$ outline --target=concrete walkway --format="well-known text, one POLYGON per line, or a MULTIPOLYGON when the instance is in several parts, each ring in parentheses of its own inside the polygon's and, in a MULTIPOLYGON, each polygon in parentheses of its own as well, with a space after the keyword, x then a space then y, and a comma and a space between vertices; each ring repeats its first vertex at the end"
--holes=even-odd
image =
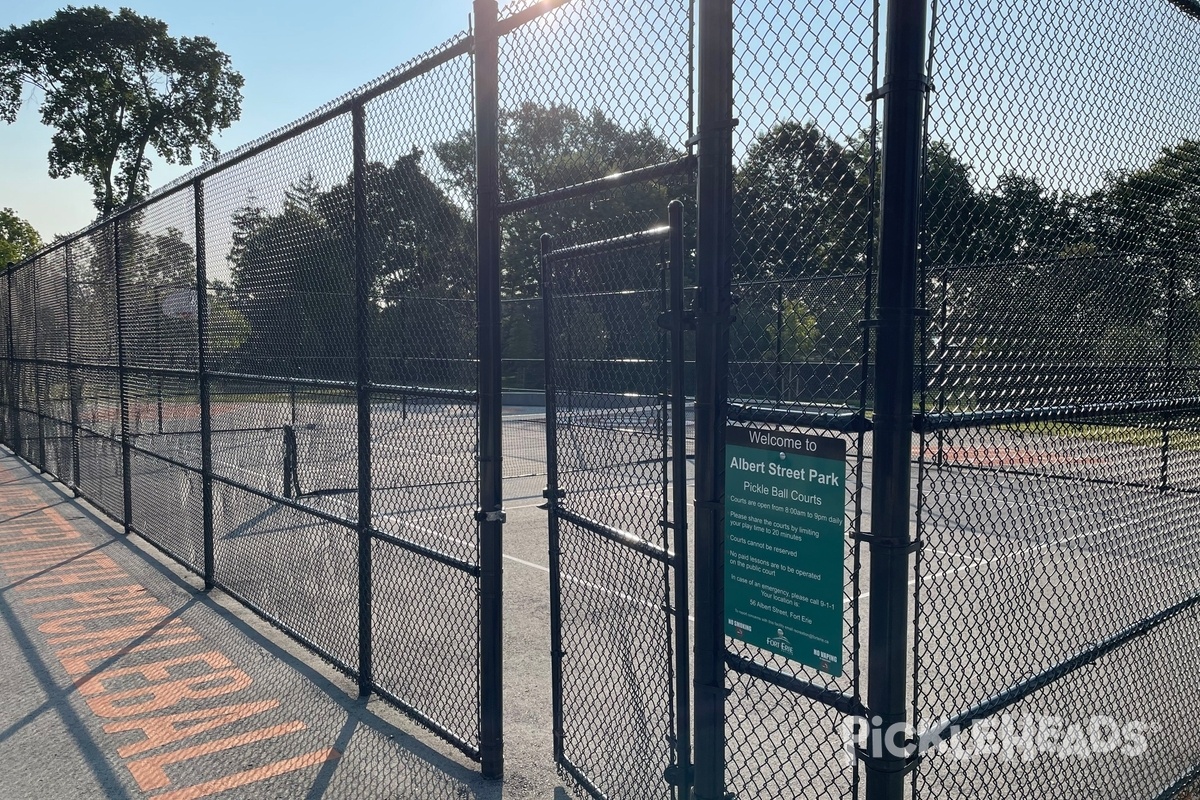
POLYGON ((89 507, 0 448, 0 697, 0 796, 7 798, 152 798, 160 800, 203 798, 451 798, 564 800, 567 796, 550 766, 549 741, 515 741, 506 782, 483 781, 475 765, 380 701, 359 702, 352 682, 218 592, 204 594, 194 579, 136 537, 127 538, 89 507))

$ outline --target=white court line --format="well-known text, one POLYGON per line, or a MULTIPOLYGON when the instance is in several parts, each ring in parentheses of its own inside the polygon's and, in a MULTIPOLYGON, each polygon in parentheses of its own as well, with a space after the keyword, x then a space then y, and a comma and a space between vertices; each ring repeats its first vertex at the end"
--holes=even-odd
MULTIPOLYGON (((1007 559, 1012 559, 1012 563, 1017 563, 1025 556, 1041 553, 1046 553, 1065 544, 1085 538, 1105 534, 1133 524, 1133 520, 1123 520, 1116 524, 1087 531, 1083 533, 1030 548, 979 560, 974 563, 921 576, 922 583, 957 574, 977 566, 988 566, 1007 559)), ((1124 540, 1120 543, 1127 546, 1140 543, 1161 535, 1163 531, 1156 531, 1143 537, 1124 540)), ((870 591, 858 594, 858 601, 870 596, 870 591)), ((916 585, 917 579, 908 580, 908 586, 912 587, 916 585)))
MULTIPOLYGON (((586 581, 563 576, 564 580, 581 585, 623 600, 629 603, 652 609, 662 609, 660 604, 634 598, 609 588, 586 581)), ((471 542, 441 533, 415 523, 403 522, 404 525, 424 532, 435 537, 465 545, 474 546, 471 542)), ((501 556, 507 560, 549 574, 549 567, 525 560, 505 553, 501 556)), ((689 621, 695 621, 693 616, 689 616, 689 621)))

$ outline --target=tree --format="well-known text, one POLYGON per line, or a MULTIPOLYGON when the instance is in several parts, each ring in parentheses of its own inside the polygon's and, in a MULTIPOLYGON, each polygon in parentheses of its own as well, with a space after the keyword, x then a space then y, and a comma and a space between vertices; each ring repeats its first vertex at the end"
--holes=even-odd
POLYGON ((19 262, 37 253, 42 247, 43 243, 37 231, 28 222, 17 216, 11 208, 0 209, 0 269, 10 263, 19 262))
MULTIPOLYGON (((669 161, 682 155, 647 127, 627 130, 598 110, 586 112, 567 105, 527 103, 499 113, 500 191, 505 200, 527 197, 632 169, 669 161)), ((536 296, 539 282, 539 239, 542 233, 554 235, 556 245, 575 244, 643 229, 665 220, 667 204, 677 196, 688 202, 692 193, 685 189, 686 179, 643 182, 578 199, 557 202, 522 213, 505 215, 502 221, 502 289, 509 297, 536 296)), ((434 151, 451 178, 452 188, 462 197, 474 197, 475 141, 473 131, 462 131, 450 140, 436 145, 434 151)))
POLYGON ((211 137, 240 118, 242 76, 230 68, 230 59, 207 37, 170 37, 165 23, 123 8, 117 15, 102 7, 66 7, 52 17, 0 32, 0 118, 14 122, 27 86, 42 92, 41 121, 56 130, 49 155, 49 176, 57 178, 81 175, 93 189, 95 205, 101 216, 144 197, 149 190, 150 147, 169 163, 191 164, 193 147, 209 160, 218 154, 211 137))
POLYGON ((741 281, 793 277, 821 272, 847 272, 863 267, 869 245, 866 237, 871 209, 865 166, 852 146, 835 141, 814 124, 788 120, 757 137, 748 150, 736 176, 735 214, 738 233, 736 275, 741 281))
MULTIPOLYGON (((414 150, 390 163, 368 162, 363 175, 367 209, 364 259, 371 296, 368 321, 377 381, 459 386, 474 349, 474 231, 460 210, 423 170, 421 150, 414 150)), ((231 253, 232 307, 242 314, 250 329, 242 355, 256 359, 254 368, 293 370, 318 377, 345 378, 354 368, 355 271, 353 181, 349 178, 324 190, 311 173, 300 177, 286 192, 281 209, 272 214, 252 197, 234 215, 231 253)))

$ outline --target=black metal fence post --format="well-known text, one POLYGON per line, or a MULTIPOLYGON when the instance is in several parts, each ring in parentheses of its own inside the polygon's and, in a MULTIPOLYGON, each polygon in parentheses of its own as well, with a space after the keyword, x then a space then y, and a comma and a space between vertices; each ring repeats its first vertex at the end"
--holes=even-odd
POLYGON ((215 549, 213 503, 211 391, 209 377, 208 350, 210 315, 207 293, 208 285, 206 255, 205 206, 203 182, 197 179, 193 184, 196 258, 197 326, 197 363, 201 436, 201 470, 203 513, 203 577, 206 592, 211 590, 215 583, 215 549))
POLYGON ((358 685, 360 697, 366 697, 370 693, 373 679, 372 614, 372 544, 371 427, 369 336, 369 301, 370 279, 366 255, 367 243, 366 148, 365 107, 361 102, 352 106, 354 236, 356 366, 358 485, 358 567, 359 597, 358 612, 359 662, 358 685))
POLYGON ((882 742, 881 752, 866 752, 866 797, 870 800, 901 800, 904 794, 905 737, 908 640, 909 579, 912 542, 910 527, 915 351, 915 314, 921 191, 923 106, 928 85, 925 74, 926 0, 894 0, 888 5, 884 85, 878 91, 884 102, 881 154, 882 162, 878 260, 879 269, 877 357, 875 363, 875 388, 870 554, 869 662, 867 666, 868 705, 872 713, 870 743, 882 742))
POLYGON ((683 204, 677 199, 669 204, 669 273, 670 355, 671 489, 674 598, 675 669, 677 677, 676 710, 677 763, 680 769, 677 800, 691 799, 694 776, 691 755, 691 723, 692 713, 690 684, 691 658, 688 620, 690 613, 687 505, 687 454, 684 337, 686 323, 683 296, 685 248, 683 230, 683 204))
POLYGON ((130 532, 132 521, 131 453, 129 434, 130 427, 124 328, 124 316, 122 278, 121 238, 120 233, 121 225, 120 216, 111 221, 112 226, 116 316, 116 327, 118 366, 118 388, 121 425, 121 455, 123 486, 123 527, 126 534, 130 532))
POLYGON ((31 272, 33 287, 31 302, 34 336, 33 344, 34 378, 34 399, 37 422, 39 443, 38 448, 38 469, 43 473, 47 472, 46 459, 46 435, 45 420, 46 416, 45 399, 45 364, 41 356, 43 344, 39 308, 39 299, 42 295, 37 264, 27 267, 31 272))
POLYGON ((551 604, 550 608, 552 740, 553 755, 556 763, 563 763, 565 736, 563 712, 562 637, 560 524, 558 511, 560 496, 558 469, 556 349, 553 333, 553 319, 554 287, 552 266, 547 258, 551 248, 551 236, 544 233, 540 239, 540 249, 543 351, 545 368, 544 384, 546 431, 546 463, 547 479, 545 491, 548 533, 548 560, 551 604))
POLYGON ((14 339, 12 278, 13 270, 13 265, 10 261, 6 268, 5 277, 5 289, 7 301, 6 328, 8 371, 8 387, 9 439, 8 443, 14 453, 21 453, 20 420, 17 392, 18 386, 14 339))
POLYGON ((725 665, 723 564, 725 409, 727 395, 729 322, 731 311, 731 269, 733 238, 733 0, 700 0, 698 9, 697 206, 697 348, 695 507, 695 766, 695 797, 699 800, 725 800, 725 665))
POLYGON ((77 383, 74 345, 75 341, 74 310, 72 299, 73 285, 73 266, 71 241, 63 244, 64 252, 65 308, 67 335, 66 351, 67 365, 66 369, 69 413, 70 420, 71 486, 75 494, 79 495, 80 467, 80 435, 79 400, 82 393, 77 383))
POLYGON ((477 188, 476 211, 478 258, 477 292, 479 379, 479 444, 480 608, 481 688, 480 748, 482 773, 487 778, 503 777, 502 630, 502 541, 504 520, 502 474, 502 426, 500 296, 499 137, 499 52, 498 5, 496 0, 474 0, 474 72, 477 188))

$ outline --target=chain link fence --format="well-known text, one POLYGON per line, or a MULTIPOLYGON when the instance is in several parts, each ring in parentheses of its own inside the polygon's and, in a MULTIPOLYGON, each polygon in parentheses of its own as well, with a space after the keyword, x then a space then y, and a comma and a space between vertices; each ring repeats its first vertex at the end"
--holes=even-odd
POLYGON ((373 691, 387 697, 468 754, 481 759, 479 578, 476 305, 473 150, 464 161, 438 151, 474 125, 471 38, 466 34, 258 143, 246 146, 4 273, 4 440, 124 526, 250 607, 373 691))
POLYGON ((390 701, 499 775, 502 481, 549 481, 556 550, 556 758, 579 793, 616 798, 1056 797, 1174 797, 1195 779, 1200 754, 1190 730, 1199 665, 1200 375, 1200 9, 1189 0, 1032 2, 614 0, 476 1, 473 30, 5 271, 0 289, 0 438, 19 454, 390 701), (732 514, 754 491, 753 442, 784 442, 769 457, 789 465, 786 441, 811 442, 836 469, 837 493, 802 492, 810 540, 796 547, 732 514), (655 247, 614 257, 586 248, 665 225, 670 201, 680 200, 687 334, 665 351, 664 254, 655 247), (795 579, 760 596, 757 617, 728 622, 756 562, 753 539, 788 554, 795 579), (552 319, 545 316, 542 234, 564 258, 552 319), (825 622, 779 623, 782 592, 825 622))
POLYGON ((950 722, 965 732, 933 749, 912 776, 913 795, 946 795, 954 786, 987 784, 995 797, 1170 796, 1172 783, 1200 760, 1194 738, 1183 734, 1195 712, 1198 572, 1196 422, 1197 258, 1200 110, 1194 100, 1200 20, 1169 3, 963 3, 938 0, 931 27, 922 263, 924 304, 918 527, 923 546, 916 559, 912 717, 926 728, 950 722), (1008 749, 986 757, 989 737, 1008 749))

